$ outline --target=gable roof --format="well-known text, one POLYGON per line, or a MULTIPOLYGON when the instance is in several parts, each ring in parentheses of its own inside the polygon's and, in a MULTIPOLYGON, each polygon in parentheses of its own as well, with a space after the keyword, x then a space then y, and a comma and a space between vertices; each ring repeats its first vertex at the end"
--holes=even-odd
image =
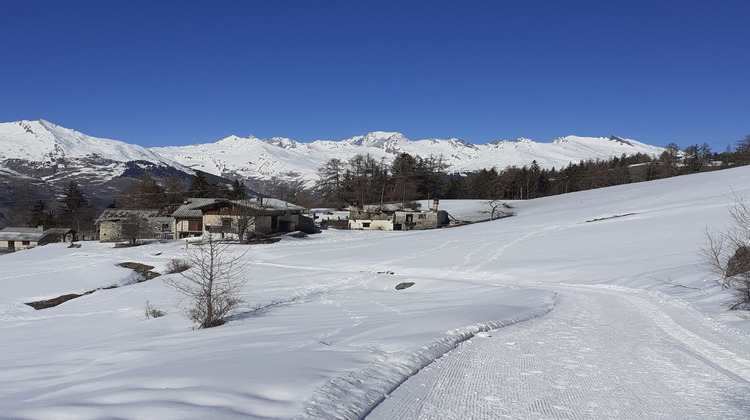
POLYGON ((299 212, 306 210, 305 208, 295 205, 291 203, 276 199, 261 199, 255 198, 253 199, 234 200, 222 199, 217 199, 213 202, 195 207, 196 210, 205 211, 214 208, 228 205, 232 205, 250 208, 264 212, 275 211, 285 211, 289 210, 299 212))
POLYGON ((240 200, 233 200, 214 198, 188 198, 183 205, 179 207, 170 215, 175 218, 202 218, 203 214, 203 210, 217 204, 224 203, 231 203, 242 206, 251 207, 258 209, 269 210, 292 210, 303 211, 307 209, 281 200, 265 198, 261 199, 255 198, 240 200))
POLYGON ((207 205, 226 200, 211 198, 188 198, 183 205, 179 207, 172 213, 172 217, 177 218, 202 218, 203 215, 200 207, 207 205))
POLYGON ((112 209, 110 208, 104 210, 96 220, 96 224, 105 221, 112 221, 123 220, 134 215, 139 217, 148 219, 161 218, 168 218, 168 213, 166 209, 122 209, 116 208, 112 209))
POLYGON ((45 230, 38 228, 29 228, 7 227, 0 231, 0 240, 5 241, 21 241, 38 242, 50 235, 64 235, 75 231, 71 229, 63 228, 53 228, 45 230))

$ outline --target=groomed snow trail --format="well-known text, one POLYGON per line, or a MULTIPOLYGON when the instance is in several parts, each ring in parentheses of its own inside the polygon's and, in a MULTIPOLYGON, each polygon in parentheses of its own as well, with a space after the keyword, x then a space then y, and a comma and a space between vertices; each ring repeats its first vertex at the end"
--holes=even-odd
POLYGON ((553 286, 560 294, 558 306, 545 316, 480 335, 464 343, 406 381, 368 415, 367 420, 388 419, 739 419, 750 419, 750 347, 746 338, 725 333, 686 308, 666 304, 655 296, 632 291, 584 286, 553 286))

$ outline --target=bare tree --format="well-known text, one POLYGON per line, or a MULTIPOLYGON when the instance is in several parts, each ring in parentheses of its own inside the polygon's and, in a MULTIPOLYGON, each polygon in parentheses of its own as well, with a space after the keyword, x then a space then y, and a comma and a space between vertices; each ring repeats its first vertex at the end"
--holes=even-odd
POLYGON ((220 241, 210 234, 206 234, 202 243, 192 245, 186 252, 186 259, 191 266, 188 270, 180 273, 181 277, 173 277, 164 279, 167 285, 184 295, 188 301, 187 306, 183 310, 186 316, 192 321, 197 323, 199 328, 210 328, 224 324, 229 313, 241 305, 244 301, 242 292, 246 282, 247 263, 244 257, 247 251, 237 255, 229 250, 231 245, 220 241))
POLYGON ((274 176, 269 181, 266 190, 267 194, 275 198, 292 203, 297 204, 301 194, 305 191, 306 187, 304 178, 299 173, 293 172, 288 172, 280 177, 274 176))
POLYGON ((250 204, 248 200, 239 201, 235 206, 236 210, 236 221, 238 237, 240 243, 244 243, 247 242, 247 237, 250 228, 255 222, 255 209, 250 204))
POLYGON ((704 263, 710 272, 716 276, 716 281, 722 288, 731 290, 735 297, 735 301, 730 308, 737 309, 750 306, 750 203, 740 197, 735 196, 735 203, 730 210, 730 223, 721 231, 712 233, 707 226, 705 236, 705 243, 701 248, 704 263))
POLYGON ((131 212, 122 223, 121 233, 123 238, 125 239, 133 246, 137 245, 138 238, 139 239, 146 236, 153 236, 149 234, 150 225, 146 219, 139 215, 131 212))
POLYGON ((490 220, 494 220, 500 218, 510 216, 512 215, 512 213, 501 209, 511 209, 512 207, 506 203, 498 199, 494 199, 483 202, 490 208, 482 212, 490 214, 490 220))

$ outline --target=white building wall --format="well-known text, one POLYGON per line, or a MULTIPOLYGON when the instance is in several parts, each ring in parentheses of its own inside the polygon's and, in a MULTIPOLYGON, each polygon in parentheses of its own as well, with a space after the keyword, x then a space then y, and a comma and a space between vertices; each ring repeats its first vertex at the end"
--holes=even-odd
POLYGON ((356 230, 393 230, 393 225, 392 221, 388 220, 361 220, 349 220, 349 229, 356 230))

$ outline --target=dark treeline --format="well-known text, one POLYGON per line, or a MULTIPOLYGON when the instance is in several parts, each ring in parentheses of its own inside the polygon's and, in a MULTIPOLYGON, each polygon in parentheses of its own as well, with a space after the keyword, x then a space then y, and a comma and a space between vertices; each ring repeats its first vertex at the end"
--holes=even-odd
MULTIPOLYGON (((189 182, 173 174, 161 183, 149 173, 144 173, 122 191, 107 207, 111 208, 154 209, 164 208, 166 205, 182 203, 187 197, 206 198, 246 199, 246 188, 238 179, 231 185, 210 181, 203 172, 198 171, 189 182)), ((70 181, 60 198, 51 203, 44 200, 31 200, 28 193, 13 205, 7 222, 14 226, 43 227, 61 227, 72 228, 79 232, 94 230, 94 220, 103 210, 94 204, 93 200, 86 196, 76 181, 70 181)))
POLYGON ((624 155, 606 160, 589 160, 570 164, 563 168, 542 169, 534 160, 529 166, 485 169, 472 173, 446 175, 443 158, 431 156, 426 159, 405 154, 398 155, 390 166, 368 155, 358 155, 346 162, 333 158, 318 171, 319 179, 316 186, 321 205, 337 207, 353 203, 368 204, 408 201, 433 198, 464 199, 499 199, 508 200, 529 199, 630 183, 647 181, 750 164, 750 135, 739 141, 734 151, 728 150, 715 154, 707 144, 690 146, 682 150, 672 142, 658 158, 643 154, 624 155))

